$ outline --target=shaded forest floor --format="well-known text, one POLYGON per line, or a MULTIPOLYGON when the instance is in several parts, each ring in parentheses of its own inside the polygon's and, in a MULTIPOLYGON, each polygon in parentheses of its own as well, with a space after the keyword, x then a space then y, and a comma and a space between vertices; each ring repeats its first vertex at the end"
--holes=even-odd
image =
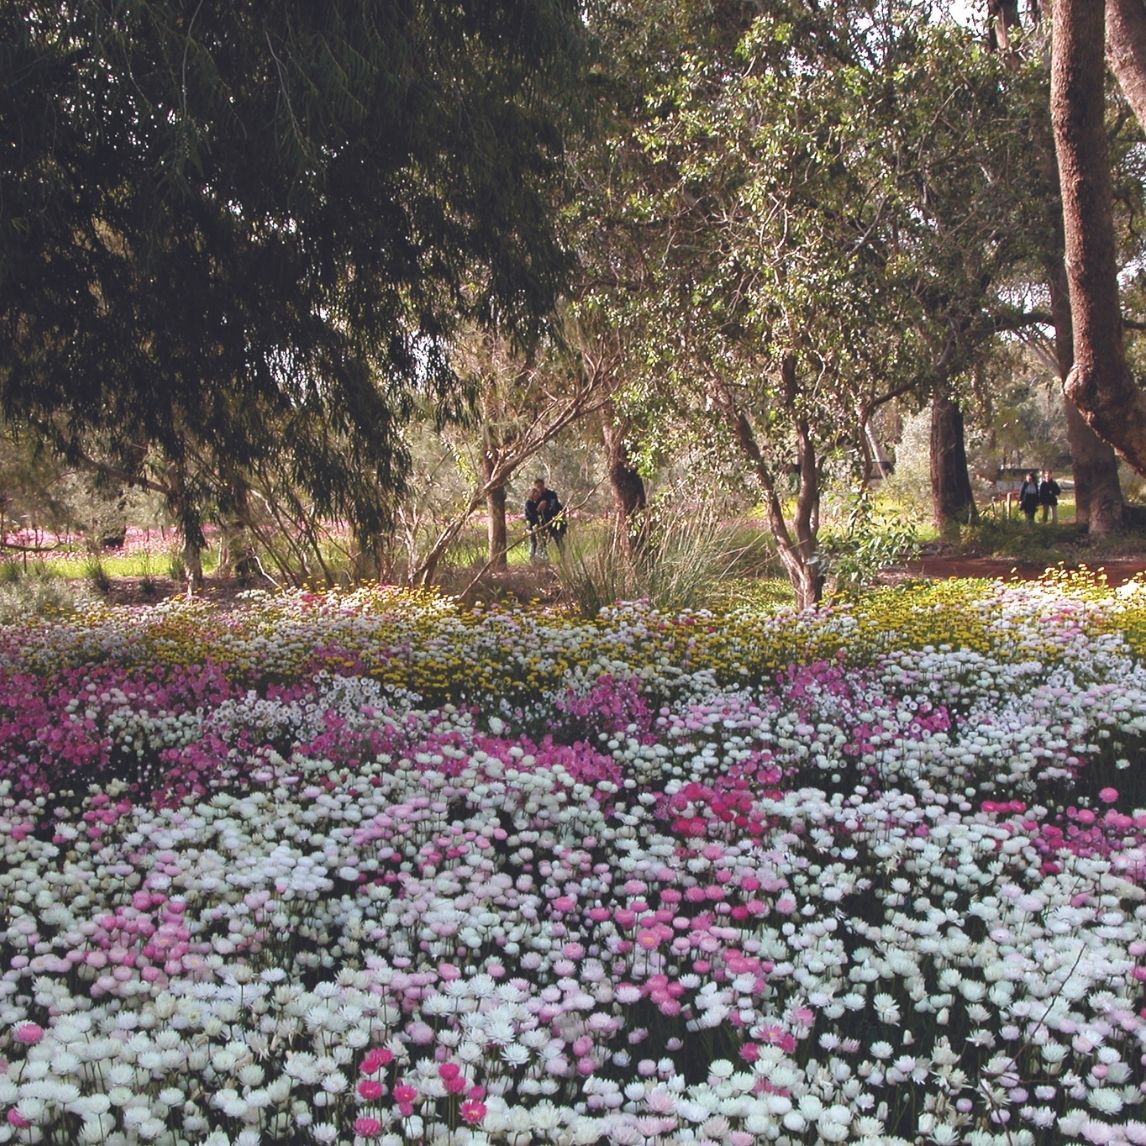
MULTIPOLYGON (((933 541, 925 545, 918 558, 886 568, 875 580, 887 584, 910 578, 942 579, 955 578, 1026 580, 1038 578, 1049 568, 1102 570, 1111 586, 1119 586, 1137 575, 1146 575, 1146 529, 1132 528, 1109 538, 1093 541, 1064 521, 1056 525, 1040 525, 1030 532, 981 530, 967 543, 933 541)), ((498 573, 476 566, 443 567, 440 588, 469 602, 513 602, 550 607, 559 603, 563 595, 558 571, 553 566, 512 563, 507 571, 498 573)), ((169 577, 119 577, 109 578, 102 599, 113 605, 147 605, 187 594, 185 584, 169 577)), ((280 587, 268 580, 240 581, 215 575, 207 578, 200 598, 223 609, 241 607, 247 592, 260 589, 274 594, 280 587)), ((776 561, 747 574, 784 583, 784 575, 776 561)))

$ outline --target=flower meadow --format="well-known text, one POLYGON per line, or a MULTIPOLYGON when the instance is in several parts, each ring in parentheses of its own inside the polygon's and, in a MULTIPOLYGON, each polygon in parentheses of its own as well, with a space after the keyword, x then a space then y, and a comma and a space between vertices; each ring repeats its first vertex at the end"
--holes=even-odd
POLYGON ((73 1144, 724 1143, 1146 1144, 1146 584, 1113 589, 1085 572, 1030 583, 960 582, 883 589, 809 613, 660 614, 640 603, 617 605, 592 623, 534 610, 468 612, 452 599, 388 590, 250 597, 230 613, 189 602, 77 615, 0 630, 0 1142, 73 1144))

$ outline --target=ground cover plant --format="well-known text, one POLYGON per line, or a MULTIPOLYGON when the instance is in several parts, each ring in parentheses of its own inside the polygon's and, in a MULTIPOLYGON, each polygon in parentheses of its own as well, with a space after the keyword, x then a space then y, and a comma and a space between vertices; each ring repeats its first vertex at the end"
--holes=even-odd
POLYGON ((812 613, 660 613, 640 603, 614 606, 590 621, 539 612, 464 611, 448 598, 392 591, 252 597, 228 613, 192 601, 74 615, 0 630, 0 1141, 27 1143, 730 1143, 1146 1143, 1146 587, 1077 574, 1021 584, 968 581, 886 588, 812 613))

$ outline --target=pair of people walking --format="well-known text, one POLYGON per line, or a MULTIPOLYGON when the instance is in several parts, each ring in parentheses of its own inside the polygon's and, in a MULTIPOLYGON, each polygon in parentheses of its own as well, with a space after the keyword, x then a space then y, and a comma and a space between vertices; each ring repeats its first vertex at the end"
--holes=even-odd
POLYGON ((1036 514, 1041 507, 1041 519, 1044 524, 1049 520, 1053 523, 1057 523, 1057 506, 1061 488, 1054 479, 1050 469, 1042 471, 1041 481, 1034 470, 1027 472, 1019 492, 1020 508, 1030 524, 1034 523, 1036 514))

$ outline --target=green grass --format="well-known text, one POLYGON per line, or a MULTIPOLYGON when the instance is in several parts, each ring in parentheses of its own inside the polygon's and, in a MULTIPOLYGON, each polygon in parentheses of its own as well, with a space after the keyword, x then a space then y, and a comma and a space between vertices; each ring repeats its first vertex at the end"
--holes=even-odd
POLYGON ((1009 519, 1005 515, 1005 507, 984 515, 978 524, 960 530, 959 542, 961 550, 978 555, 1011 559, 1023 564, 1032 564, 1080 561, 1092 562, 1123 557, 1140 557, 1146 550, 1146 533, 1140 528, 1130 527, 1104 538, 1093 538, 1076 528, 1074 500, 1060 501, 1057 523, 1043 523, 1037 514, 1033 526, 1015 509, 1009 519))
MULTIPOLYGON (((128 554, 104 553, 97 556, 77 553, 73 556, 53 558, 49 560, 34 558, 28 560, 26 568, 29 573, 36 572, 69 580, 81 580, 90 578, 94 562, 108 578, 161 578, 169 575, 169 559, 148 553, 128 554)), ((212 550, 204 551, 204 571, 208 573, 214 571, 216 556, 212 550)), ((5 566, 15 565, 19 568, 24 568, 23 563, 8 561, 5 566)))

